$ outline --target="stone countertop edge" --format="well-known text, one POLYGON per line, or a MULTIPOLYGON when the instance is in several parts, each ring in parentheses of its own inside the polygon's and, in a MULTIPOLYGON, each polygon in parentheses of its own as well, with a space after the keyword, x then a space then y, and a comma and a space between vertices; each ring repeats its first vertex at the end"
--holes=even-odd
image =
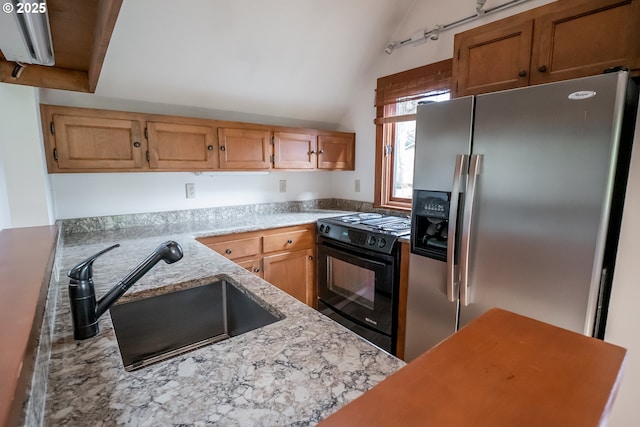
POLYGON ((196 241, 199 237, 311 223, 322 217, 338 216, 345 211, 319 211, 261 215, 257 218, 233 218, 215 223, 164 225, 161 230, 139 227, 114 231, 67 234, 55 261, 60 275, 53 333, 43 425, 176 425, 313 425, 356 398, 405 365, 402 361, 372 345, 352 332, 196 241), (117 242, 122 246, 105 254, 94 263, 94 280, 98 299, 164 240, 179 241, 184 251, 183 259, 171 265, 160 262, 126 293, 121 302, 163 291, 163 287, 177 288, 195 286, 224 277, 248 291, 264 304, 284 316, 282 320, 225 341, 198 349, 136 371, 126 372, 123 367, 109 312, 100 317, 100 334, 83 342, 74 340, 68 298, 66 271, 87 257, 117 242))

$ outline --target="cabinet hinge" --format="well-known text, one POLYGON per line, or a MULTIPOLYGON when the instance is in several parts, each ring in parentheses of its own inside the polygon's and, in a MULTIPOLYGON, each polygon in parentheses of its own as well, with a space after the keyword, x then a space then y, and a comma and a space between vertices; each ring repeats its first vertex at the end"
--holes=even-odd
POLYGON ((275 157, 274 155, 270 155, 270 163, 274 163, 275 161, 275 157))
POLYGON ((150 155, 148 149, 146 152, 146 159, 148 163, 150 160, 150 155))
POLYGON ((50 131, 52 135, 55 135, 55 126, 53 121, 51 121, 50 124, 50 131))
POLYGON ((274 145, 275 142, 274 141, 275 137, 274 139, 274 135, 273 137, 272 135, 270 145, 274 145))
POLYGON ((144 135, 147 140, 148 138, 148 129, 146 126, 144 130, 144 135))
POLYGON ((457 52, 457 60, 460 60, 460 49, 458 49, 457 52))
POLYGON ((57 148, 54 148, 53 151, 53 157, 56 162, 58 161, 58 157, 57 148))
POLYGON ((391 155, 393 150, 393 146, 391 145, 385 145, 384 151, 384 155, 389 156, 387 155, 391 155))

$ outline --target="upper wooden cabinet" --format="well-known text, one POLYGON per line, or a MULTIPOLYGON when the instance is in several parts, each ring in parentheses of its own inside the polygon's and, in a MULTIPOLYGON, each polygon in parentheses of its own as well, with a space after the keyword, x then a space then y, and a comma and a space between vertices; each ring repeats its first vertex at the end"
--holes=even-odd
POLYGON ((453 77, 452 90, 457 97, 599 74, 609 67, 623 66, 640 73, 640 12, 640 0, 594 0, 587 2, 576 0, 562 0, 455 35, 454 46, 453 77))
POLYGON ((274 132, 274 168, 279 169, 312 169, 316 168, 316 136, 313 134, 281 132, 274 132))
POLYGON ((268 170, 272 168, 294 170, 327 169, 352 169, 355 149, 355 135, 351 133, 264 125, 196 118, 45 105, 40 105, 47 164, 49 173, 90 172, 194 171, 239 170, 268 170))
POLYGON ((225 169, 248 169, 252 170, 259 169, 270 169, 271 165, 271 158, 270 131, 266 130, 219 128, 218 133, 220 156, 220 168, 225 169))
POLYGON ((146 148, 146 142, 143 137, 142 123, 134 119, 107 118, 103 117, 86 117, 75 115, 63 115, 53 114, 50 123, 45 130, 45 134, 53 143, 53 148, 48 150, 47 157, 51 159, 49 166, 50 171, 60 171, 94 169, 110 170, 141 169, 144 165, 144 155, 146 148))
POLYGON ((320 134, 306 133, 274 132, 274 169, 313 169, 336 170, 355 170, 355 134, 343 133, 320 134))
POLYGON ((214 135, 214 129, 210 127, 183 124, 156 122, 147 122, 147 131, 149 151, 149 168, 159 169, 211 170, 218 168, 217 144, 214 135))
POLYGON ((330 169, 355 170, 355 135, 351 134, 345 135, 318 135, 317 148, 317 165, 319 169, 330 169))
POLYGON ((590 0, 564 10, 546 14, 535 20, 536 36, 533 44, 531 66, 531 84, 535 84, 599 74, 609 67, 623 66, 632 70, 640 68, 640 1, 590 0))

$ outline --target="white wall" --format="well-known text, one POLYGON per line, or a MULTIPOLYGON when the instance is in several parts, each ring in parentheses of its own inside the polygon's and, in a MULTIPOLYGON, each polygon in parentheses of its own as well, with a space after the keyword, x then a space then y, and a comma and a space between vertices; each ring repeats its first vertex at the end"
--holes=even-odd
POLYGON ((48 225, 53 223, 52 205, 48 177, 46 173, 36 89, 29 87, 0 83, 0 224, 0 228, 9 228, 48 225))
MULTIPOLYGON (((334 197, 373 202, 374 196, 375 126, 373 122, 375 117, 374 98, 377 78, 447 59, 452 57, 454 34, 551 2, 553 0, 531 0, 524 3, 479 19, 471 23, 441 33, 439 39, 417 46, 406 46, 395 50, 389 55, 384 52, 385 46, 380 46, 380 54, 361 79, 359 85, 355 88, 351 104, 341 123, 342 128, 355 130, 357 139, 356 171, 334 175, 334 197), (354 192, 354 179, 361 179, 361 193, 354 192)), ((389 40, 406 40, 415 32, 425 28, 432 29, 437 25, 444 25, 475 14, 475 2, 466 1, 462 8, 460 1, 440 0, 416 1, 394 34, 389 36, 389 40)), ((485 10, 506 3, 506 0, 488 0, 485 5, 485 10)))
POLYGON ((640 253, 640 186, 640 111, 637 122, 635 138, 622 223, 619 251, 614 276, 605 340, 624 347, 628 350, 622 383, 610 419, 610 426, 615 427, 635 426, 640 425, 640 414, 638 410, 638 401, 640 394, 640 338, 638 334, 638 325, 640 325, 640 310, 637 305, 640 300, 640 266, 637 260, 640 253))
POLYGON ((190 209, 260 203, 278 202, 332 197, 331 185, 331 172, 273 172, 269 173, 215 172, 198 175, 193 173, 144 173, 95 174, 51 174, 53 191, 56 202, 55 215, 57 219, 190 209), (185 183, 195 183, 196 198, 187 200, 185 192, 185 183), (279 180, 286 180, 286 192, 279 192, 279 180))

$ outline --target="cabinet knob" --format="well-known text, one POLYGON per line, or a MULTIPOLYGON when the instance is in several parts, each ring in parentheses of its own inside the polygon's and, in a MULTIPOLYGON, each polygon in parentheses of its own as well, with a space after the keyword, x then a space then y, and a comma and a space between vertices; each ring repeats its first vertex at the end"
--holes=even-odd
POLYGON ((308 153, 312 155, 317 153, 316 152, 315 150, 314 150, 312 150, 308 153))
POLYGON ((292 244, 293 242, 290 238, 288 241, 287 239, 287 244, 292 244))
POLYGON ((208 145, 207 148, 210 152, 211 151, 215 148, 211 145, 208 145))
POLYGON ((313 260, 313 256, 309 256, 308 258, 310 261, 313 260))
POLYGON ((527 74, 528 73, 524 70, 522 70, 517 74, 521 77, 525 77, 527 74))
POLYGON ((232 253, 231 249, 226 249, 225 252, 227 254, 231 254, 232 253))
POLYGON ((226 149, 225 146, 220 146, 220 150, 223 151, 227 150, 226 149))
POLYGON ((133 143, 133 146, 137 148, 139 148, 141 146, 140 142, 137 141, 133 143))
POLYGON ((318 154, 322 154, 325 152, 323 150, 319 150, 318 153, 318 154))
POLYGON ((538 71, 541 72, 545 72, 547 71, 547 67, 546 65, 542 65, 538 67, 538 71))
POLYGON ((254 268, 253 272, 257 273, 261 271, 260 270, 259 268, 254 268))

